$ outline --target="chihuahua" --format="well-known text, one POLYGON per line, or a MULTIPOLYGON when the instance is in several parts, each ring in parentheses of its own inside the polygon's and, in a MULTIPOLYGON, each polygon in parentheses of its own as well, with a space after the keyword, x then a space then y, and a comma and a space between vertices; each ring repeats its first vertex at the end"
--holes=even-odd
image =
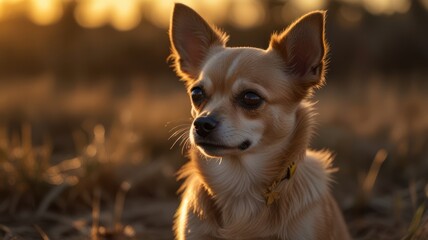
POLYGON ((326 66, 327 44, 325 40, 325 11, 315 11, 303 16, 282 32, 272 35, 269 46, 266 50, 248 47, 226 48, 228 36, 217 28, 210 25, 192 9, 178 2, 174 7, 169 33, 174 66, 178 76, 184 81, 191 99, 193 121, 189 131, 190 145, 189 149, 190 161, 179 171, 179 178, 185 179, 181 188, 182 196, 181 203, 175 217, 174 228, 176 239, 182 240, 187 239, 272 239, 305 240, 312 239, 329 240, 333 239, 346 240, 350 237, 341 212, 330 191, 332 157, 328 151, 315 152, 307 149, 314 127, 314 111, 309 99, 313 91, 323 85, 326 66))

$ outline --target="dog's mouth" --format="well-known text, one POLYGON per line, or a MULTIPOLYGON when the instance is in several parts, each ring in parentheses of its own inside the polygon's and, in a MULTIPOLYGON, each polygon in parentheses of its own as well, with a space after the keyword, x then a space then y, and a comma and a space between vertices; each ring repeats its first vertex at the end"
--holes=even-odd
POLYGON ((229 146, 216 143, 206 142, 197 142, 196 144, 201 147, 205 149, 225 149, 225 150, 229 149, 233 149, 233 147, 229 146))
POLYGON ((217 143, 205 141, 197 141, 196 144, 198 146, 204 150, 204 151, 210 155, 212 155, 209 153, 216 153, 221 151, 234 150, 239 150, 243 151, 247 149, 251 146, 251 142, 248 140, 246 140, 237 146, 229 146, 221 143, 217 143))

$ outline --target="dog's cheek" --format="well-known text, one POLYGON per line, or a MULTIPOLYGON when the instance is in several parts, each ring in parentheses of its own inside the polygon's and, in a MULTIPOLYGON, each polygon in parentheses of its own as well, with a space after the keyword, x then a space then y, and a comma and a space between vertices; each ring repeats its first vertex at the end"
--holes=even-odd
POLYGON ((247 139, 244 140, 250 140, 252 144, 258 145, 261 141, 263 136, 263 132, 265 131, 265 126, 263 121, 259 118, 253 118, 251 119, 242 117, 238 126, 238 129, 240 129, 241 135, 247 139))
POLYGON ((295 124, 295 118, 293 113, 286 110, 279 106, 273 106, 269 109, 268 113, 263 115, 263 121, 265 126, 266 126, 265 130, 263 134, 264 142, 271 144, 272 143, 283 139, 290 135, 295 124))
POLYGON ((247 136, 254 146, 255 145, 260 146, 261 143, 264 147, 266 144, 266 136, 267 132, 271 132, 268 128, 271 128, 270 124, 272 124, 271 115, 271 111, 265 106, 256 110, 246 110, 238 107, 237 115, 238 117, 236 121, 236 125, 238 129, 242 129, 243 135, 247 136))

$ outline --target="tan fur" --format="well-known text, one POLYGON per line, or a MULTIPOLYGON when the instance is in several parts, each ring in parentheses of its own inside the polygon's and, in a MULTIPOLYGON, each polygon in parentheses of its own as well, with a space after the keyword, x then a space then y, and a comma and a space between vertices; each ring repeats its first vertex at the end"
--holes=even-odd
POLYGON ((251 48, 225 48, 226 35, 211 27, 191 9, 181 4, 176 4, 171 25, 170 35, 176 71, 185 81, 190 95, 193 86, 203 87, 207 99, 200 105, 192 105, 192 115, 195 119, 206 116, 215 116, 220 122, 211 137, 228 148, 210 149, 198 145, 194 125, 190 132, 191 148, 189 154, 191 160, 179 171, 179 178, 185 179, 181 189, 182 201, 176 215, 174 226, 176 238, 180 240, 189 239, 333 239, 346 240, 350 238, 340 210, 330 192, 331 155, 328 151, 318 152, 307 150, 314 126, 312 105, 306 100, 313 89, 323 84, 327 50, 324 38, 324 12, 319 11, 304 16, 282 33, 272 36, 270 47, 266 50, 251 48), (280 198, 271 205, 267 205, 264 193, 285 167, 293 161, 298 166, 295 174, 288 180, 281 181, 278 187, 280 198), (259 108, 249 110, 241 107, 236 99, 239 94, 248 90, 255 91, 264 99, 259 108), (248 149, 243 150, 236 147, 247 139, 251 144, 248 149), (188 41, 196 45, 188 46, 188 41))

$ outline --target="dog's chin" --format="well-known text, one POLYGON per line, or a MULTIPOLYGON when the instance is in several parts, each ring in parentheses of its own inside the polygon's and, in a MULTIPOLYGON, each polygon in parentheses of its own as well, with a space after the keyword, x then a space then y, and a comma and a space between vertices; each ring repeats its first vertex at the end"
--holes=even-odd
POLYGON ((240 144, 236 146, 231 146, 220 143, 209 142, 205 141, 196 141, 196 145, 200 151, 204 154, 209 157, 224 157, 230 155, 238 155, 245 151, 251 146, 251 142, 249 140, 245 140, 240 144))

